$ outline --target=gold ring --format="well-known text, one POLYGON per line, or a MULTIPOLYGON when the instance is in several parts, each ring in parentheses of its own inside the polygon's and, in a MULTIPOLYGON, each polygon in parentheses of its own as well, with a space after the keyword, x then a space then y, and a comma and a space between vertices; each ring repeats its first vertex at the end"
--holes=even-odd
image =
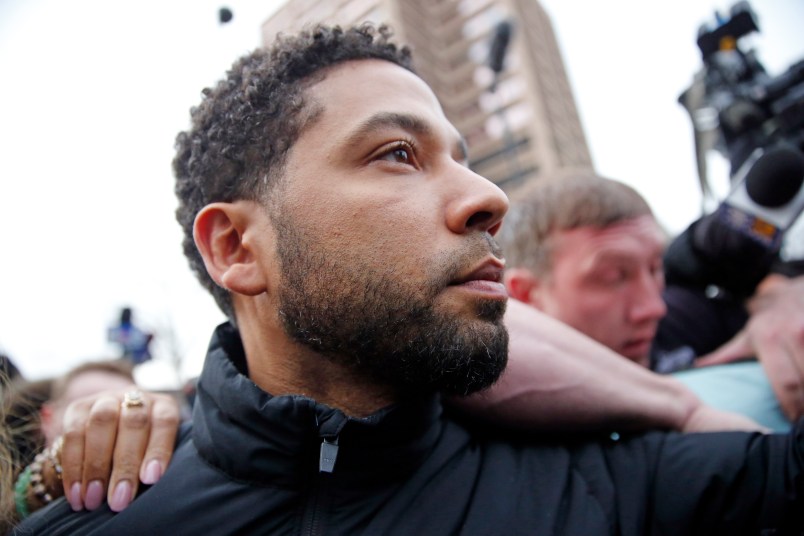
POLYGON ((137 390, 131 390, 133 391, 126 392, 123 401, 120 406, 124 408, 129 408, 140 407, 144 406, 144 400, 141 391, 137 390))

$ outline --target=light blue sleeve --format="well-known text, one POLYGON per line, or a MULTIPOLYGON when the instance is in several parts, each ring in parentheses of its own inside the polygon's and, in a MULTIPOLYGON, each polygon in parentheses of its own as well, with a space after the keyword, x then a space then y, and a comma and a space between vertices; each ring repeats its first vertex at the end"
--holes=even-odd
POLYGON ((672 374, 690 389, 706 403, 716 408, 742 414, 777 432, 787 432, 791 425, 782 412, 768 379, 760 363, 756 361, 747 361, 730 364, 687 370, 672 374))

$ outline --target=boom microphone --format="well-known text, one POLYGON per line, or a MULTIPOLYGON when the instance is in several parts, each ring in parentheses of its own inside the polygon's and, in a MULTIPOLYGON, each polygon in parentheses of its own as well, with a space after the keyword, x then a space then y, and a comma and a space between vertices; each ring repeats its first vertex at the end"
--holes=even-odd
POLYGON ((670 244, 665 255, 665 269, 668 284, 692 285, 702 288, 714 285, 741 299, 750 296, 759 282, 767 275, 779 252, 785 231, 793 224, 804 208, 804 155, 792 146, 780 145, 767 150, 757 149, 751 154, 735 175, 731 192, 714 212, 699 219, 670 244))

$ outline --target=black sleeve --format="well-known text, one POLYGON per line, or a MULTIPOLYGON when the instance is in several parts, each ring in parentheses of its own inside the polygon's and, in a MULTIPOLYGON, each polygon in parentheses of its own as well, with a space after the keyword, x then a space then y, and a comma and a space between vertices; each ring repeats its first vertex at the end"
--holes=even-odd
POLYGON ((779 259, 771 268, 771 273, 782 275, 793 278, 804 275, 804 259, 797 259, 783 260, 779 259))
POLYGON ((655 476, 651 492, 653 519, 650 534, 703 534, 799 535, 804 534, 804 418, 787 434, 770 435, 742 433, 674 434, 666 437, 658 452, 655 476))
MULTIPOLYGON (((670 352, 682 347, 690 347, 696 357, 713 351, 731 339, 744 326, 748 319, 748 313, 742 302, 734 300, 727 296, 709 297, 703 290, 676 285, 668 285, 663 292, 663 299, 667 307, 667 313, 661 320, 658 326, 652 349, 654 356, 670 352)), ((654 370, 660 368, 652 364, 654 370)))
POLYGON ((770 248, 759 242, 752 240, 728 227, 723 225, 712 214, 695 221, 669 244, 664 256, 665 277, 668 285, 677 285, 703 290, 712 284, 740 301, 752 295, 760 281, 770 273, 772 265, 779 260, 778 248, 770 248))

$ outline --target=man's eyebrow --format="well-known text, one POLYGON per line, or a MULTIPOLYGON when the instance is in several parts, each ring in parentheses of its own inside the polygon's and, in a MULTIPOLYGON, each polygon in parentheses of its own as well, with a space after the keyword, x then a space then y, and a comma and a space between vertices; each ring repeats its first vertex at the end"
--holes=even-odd
MULTIPOLYGON (((631 264, 641 262, 641 255, 634 256, 631 252, 619 250, 607 250, 605 251, 599 251, 595 253, 590 260, 590 267, 597 268, 614 264, 631 264)), ((657 257, 661 258, 661 251, 657 257)))
MULTIPOLYGON (((434 131, 431 125, 422 119, 414 115, 401 113, 389 112, 381 112, 370 117, 359 125, 346 137, 346 145, 356 145, 364 139, 374 133, 389 128, 399 128, 421 136, 432 136, 434 131)), ((462 162, 468 160, 468 150, 465 140, 461 137, 455 143, 454 149, 462 162)))
POLYGON ((597 252, 591 259, 591 266, 596 266, 605 265, 613 263, 632 262, 632 257, 621 252, 612 252, 597 252))

